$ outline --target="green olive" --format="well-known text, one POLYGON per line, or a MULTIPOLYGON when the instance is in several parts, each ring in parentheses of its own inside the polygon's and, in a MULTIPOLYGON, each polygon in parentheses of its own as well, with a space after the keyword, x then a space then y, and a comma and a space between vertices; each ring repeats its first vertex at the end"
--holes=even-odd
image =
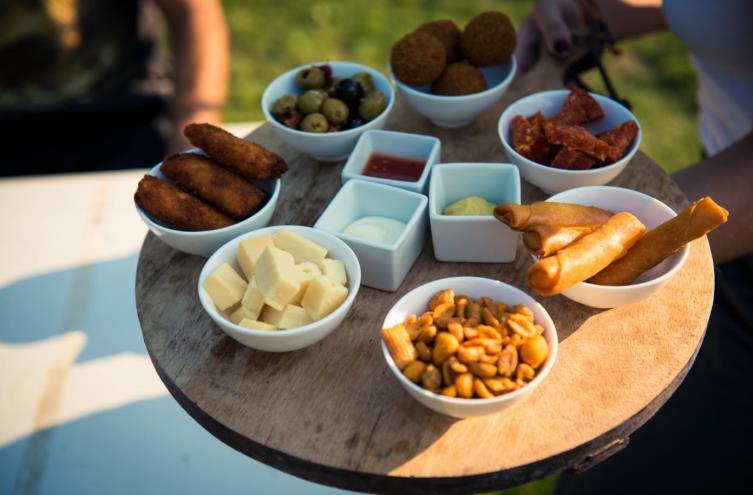
POLYGON ((374 91, 374 87, 373 80, 371 74, 364 72, 359 72, 350 78, 355 81, 361 85, 367 95, 373 91, 374 91))
POLYGON ((347 121, 349 114, 349 110, 346 104, 341 100, 334 98, 329 98, 324 101, 321 113, 327 118, 330 123, 337 125, 342 124, 347 121))
POLYGON ((359 116, 365 121, 370 121, 377 117, 386 107, 387 103, 385 95, 380 91, 374 91, 362 99, 358 110, 359 116))
POLYGON ((326 83, 326 77, 324 71, 318 67, 313 66, 309 68, 301 70, 296 76, 296 83, 303 89, 316 89, 323 88, 326 83))
POLYGON ((301 123, 300 128, 301 130, 306 132, 321 133, 326 133, 329 128, 329 123, 325 116, 320 113, 311 113, 305 117, 301 123))
POLYGON ((306 115, 318 112, 320 111, 326 97, 321 90, 308 90, 303 95, 298 98, 298 107, 301 112, 306 115))
POLYGON ((271 108, 271 112, 276 115, 281 115, 288 114, 297 108, 298 96, 294 94, 286 94, 274 101, 271 108))

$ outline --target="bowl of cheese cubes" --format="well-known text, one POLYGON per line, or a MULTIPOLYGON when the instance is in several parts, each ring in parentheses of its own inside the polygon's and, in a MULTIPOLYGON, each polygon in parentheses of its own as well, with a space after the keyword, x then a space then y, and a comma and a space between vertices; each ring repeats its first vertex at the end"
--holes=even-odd
POLYGON ((261 351, 284 352, 296 350, 312 345, 329 335, 344 319, 353 303, 361 283, 361 271, 357 257, 347 244, 328 232, 304 226, 275 226, 260 229, 235 238, 221 247, 208 259, 199 276, 198 289, 200 302, 213 321, 228 335, 242 344, 261 351))

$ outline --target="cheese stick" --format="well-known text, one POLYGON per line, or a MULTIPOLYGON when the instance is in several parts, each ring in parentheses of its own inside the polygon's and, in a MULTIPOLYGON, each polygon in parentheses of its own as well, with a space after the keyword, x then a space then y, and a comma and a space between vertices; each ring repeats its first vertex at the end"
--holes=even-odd
POLYGON ((557 294, 578 283, 588 279, 622 256, 635 244, 645 231, 645 227, 632 213, 620 212, 612 217, 603 225, 569 245, 552 256, 543 259, 531 266, 527 274, 528 283, 538 293, 545 296, 557 294))
POLYGON ((524 232, 522 237, 524 245, 532 253, 541 258, 548 256, 565 247, 583 236, 592 232, 597 227, 562 227, 543 224, 541 225, 534 225, 524 232))
POLYGON ((594 276, 589 282, 602 285, 627 285, 633 282, 639 275, 660 263, 664 259, 676 252, 689 242, 706 234, 727 221, 728 211, 718 205, 709 197, 704 197, 694 203, 688 208, 675 217, 647 233, 625 256, 594 276))
POLYGON ((524 231, 535 225, 548 225, 557 227, 584 226, 594 226, 603 224, 610 219, 612 213, 596 207, 562 203, 548 202, 536 202, 529 205, 523 205, 508 203, 497 205, 493 211, 496 218, 507 225, 512 229, 518 231, 524 231))

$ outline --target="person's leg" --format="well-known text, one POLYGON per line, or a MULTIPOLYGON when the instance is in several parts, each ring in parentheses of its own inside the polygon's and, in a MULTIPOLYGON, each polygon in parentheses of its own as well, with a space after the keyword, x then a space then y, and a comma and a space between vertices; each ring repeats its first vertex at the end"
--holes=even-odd
POLYGON ((753 264, 750 259, 740 259, 721 266, 717 271, 715 302, 702 348, 686 379, 662 409, 642 427, 633 434, 627 447, 602 463, 581 474, 564 473, 556 490, 559 495, 664 493, 711 494, 753 493, 753 428, 753 264))

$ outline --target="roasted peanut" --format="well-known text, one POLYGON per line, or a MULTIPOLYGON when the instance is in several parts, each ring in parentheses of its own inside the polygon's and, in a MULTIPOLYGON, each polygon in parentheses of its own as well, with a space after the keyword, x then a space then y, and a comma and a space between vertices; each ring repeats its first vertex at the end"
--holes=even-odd
POLYGON ((506 304, 502 303, 496 303, 495 307, 496 311, 496 316, 499 320, 500 319, 507 313, 508 313, 508 308, 506 304))
POLYGON ((457 392, 456 387, 454 385, 443 388, 441 393, 443 396, 450 397, 455 397, 457 396, 457 392))
POLYGON ((517 305, 511 308, 510 312, 516 314, 520 314, 526 317, 533 323, 534 319, 534 315, 532 310, 528 307, 524 305, 517 305))
MULTIPOLYGON (((473 301, 469 301, 467 309, 467 319, 471 320, 471 319, 477 322, 476 324, 481 321, 481 305, 478 303, 473 301)), ((469 325, 467 322, 466 324, 468 327, 469 325)))
POLYGON ((523 314, 517 313, 513 313, 507 318, 506 323, 507 327, 513 332, 527 338, 533 337, 536 335, 537 331, 534 326, 533 321, 523 314))
POLYGON ((496 395, 498 395, 514 390, 516 387, 515 383, 510 379, 506 377, 495 377, 493 378, 483 379, 484 383, 490 391, 496 395))
POLYGON ((440 371, 433 365, 429 364, 421 375, 421 384, 424 388, 433 392, 437 392, 441 385, 442 379, 440 371))
POLYGON ((496 340, 489 338, 483 338, 479 337, 474 339, 468 340, 464 342, 464 345, 469 346, 481 346, 486 354, 491 355, 495 355, 501 352, 502 346, 501 341, 496 340))
POLYGON ((440 332, 436 337, 434 343, 433 358, 434 364, 438 366, 441 364, 456 352, 460 345, 457 339, 453 335, 448 332, 440 332))
MULTIPOLYGON (((478 336, 478 332, 477 327, 474 327, 464 326, 463 331, 465 339, 472 339, 477 337, 478 336)), ((466 322, 468 321, 467 319, 466 322)))
POLYGON ((429 302, 428 305, 431 310, 433 310, 441 304, 448 303, 454 303, 455 295, 453 289, 447 289, 439 292, 432 297, 429 302))
POLYGON ((514 333, 510 336, 509 340, 509 344, 514 346, 518 348, 522 346, 526 340, 524 337, 516 333, 514 333))
POLYGON ((481 357, 480 362, 482 363, 486 363, 491 364, 496 366, 496 364, 498 360, 498 355, 489 355, 485 354, 485 355, 481 357))
POLYGON ((494 303, 492 299, 487 296, 483 296, 479 299, 479 303, 483 306, 481 307, 484 308, 490 309, 494 308, 494 303))
POLYGON ((441 368, 442 377, 444 385, 447 386, 454 384, 454 380, 457 375, 452 371, 450 362, 447 360, 442 363, 441 368))
POLYGON ((450 364, 451 368, 454 372, 459 374, 468 372, 467 366, 464 364, 458 361, 458 360, 454 355, 447 360, 450 364))
POLYGON ((500 326, 500 322, 488 307, 483 308, 481 313, 484 324, 489 326, 496 327, 500 326))
POLYGON ((484 378, 490 378, 494 377, 497 373, 497 367, 492 364, 479 362, 477 363, 470 363, 468 366, 470 372, 479 377, 484 378))
POLYGON ((464 297, 462 298, 456 298, 455 305, 456 303, 456 317, 460 318, 461 323, 465 321, 467 312, 468 298, 464 297))
POLYGON ((408 332, 402 323, 393 327, 382 329, 381 335, 397 367, 402 371, 407 365, 416 360, 417 356, 417 351, 410 339, 408 332))
POLYGON ((448 332, 454 336, 458 341, 458 342, 462 342, 464 339, 464 335, 463 328, 462 324, 458 321, 457 322, 458 318, 453 318, 448 323, 448 332))
POLYGON ((421 380, 421 376, 427 365, 423 361, 417 360, 407 365, 403 371, 404 375, 410 380, 415 383, 419 383, 421 380))
POLYGON ((518 352, 514 345, 507 345, 501 352, 498 358, 497 365, 497 370, 500 375, 509 377, 515 372, 518 362, 518 352))
POLYGON ((410 325, 406 325, 411 339, 415 341, 420 333, 423 327, 427 326, 432 325, 433 321, 430 313, 424 313, 420 318, 416 318, 413 314, 413 323, 410 325))
POLYGON ((432 314, 434 321, 435 325, 440 328, 446 328, 449 320, 455 316, 455 304, 448 302, 446 303, 440 303, 433 309, 432 314))
POLYGON ((473 394, 473 375, 469 372, 458 375, 455 381, 455 387, 458 395, 462 398, 472 398, 473 394))
POLYGON ((478 397, 486 399, 489 398, 493 398, 494 396, 489 390, 480 378, 474 378, 473 383, 473 389, 475 393, 478 397))
POLYGON ((429 363, 432 361, 432 350, 428 347, 426 343, 421 341, 417 341, 415 345, 415 350, 416 348, 418 358, 422 361, 429 363))
POLYGON ((487 338, 500 341, 502 340, 502 337, 498 331, 494 327, 487 325, 480 325, 477 327, 478 333, 478 338, 487 338))
POLYGON ((457 354, 457 359, 461 362, 467 364, 478 362, 484 354, 484 348, 480 346, 467 346, 464 344, 458 349, 457 354))
POLYGON ((522 360, 536 370, 546 359, 549 352, 549 347, 545 337, 539 335, 527 340, 522 346, 520 352, 522 360))
POLYGON ((535 375, 534 369, 529 365, 525 363, 519 363, 516 372, 516 380, 522 380, 527 382, 533 379, 535 375))
POLYGON ((534 324, 534 328, 536 329, 536 333, 537 335, 541 335, 543 334, 545 330, 544 327, 539 324, 534 324))
POLYGON ((416 339, 417 341, 426 342, 426 343, 430 342, 434 339, 437 334, 437 327, 434 325, 426 325, 428 326, 423 326, 419 328, 418 333, 416 339))

